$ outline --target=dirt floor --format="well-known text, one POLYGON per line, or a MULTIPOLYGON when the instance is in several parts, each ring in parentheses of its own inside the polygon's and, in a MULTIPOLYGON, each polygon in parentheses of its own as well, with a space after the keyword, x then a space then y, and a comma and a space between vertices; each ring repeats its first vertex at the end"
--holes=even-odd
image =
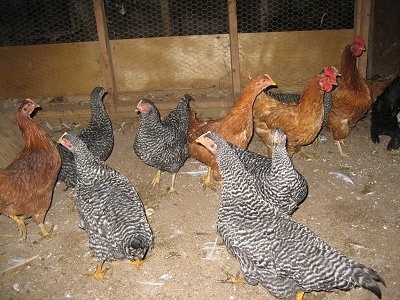
MULTIPOLYGON (((167 194, 166 189, 170 184, 170 174, 165 174, 160 188, 151 187, 151 181, 157 170, 147 166, 138 159, 132 149, 135 127, 122 129, 120 124, 115 121, 115 148, 107 163, 127 176, 137 189, 145 205, 155 237, 155 246, 139 270, 130 265, 128 261, 106 262, 108 279, 103 282, 96 281, 89 276, 95 271, 96 262, 88 248, 86 232, 78 228, 78 218, 74 203, 74 190, 64 191, 64 184, 56 185, 52 205, 46 217, 46 227, 53 227, 52 238, 42 239, 38 233, 38 227, 32 222, 28 224, 28 237, 25 243, 19 242, 16 223, 4 215, 0 215, 0 299, 230 299, 274 299, 262 286, 236 285, 224 282, 228 273, 234 275, 239 271, 239 265, 220 243, 216 228, 216 220, 219 203, 219 191, 203 190, 200 181, 206 170, 203 165, 192 159, 188 160, 177 177, 177 194, 167 194)), ((388 153, 386 149, 388 138, 383 136, 379 145, 372 144, 369 135, 369 119, 365 118, 351 132, 344 149, 352 156, 348 159, 341 159, 329 132, 322 131, 321 142, 317 148, 310 146, 306 150, 319 156, 313 160, 308 160, 298 154, 293 157, 296 168, 306 177, 309 187, 309 196, 294 215, 295 219, 309 227, 328 243, 349 257, 373 268, 380 273, 386 282, 386 287, 382 286, 383 299, 393 300, 400 299, 400 274, 399 254, 400 242, 399 151, 388 153)), ((371 300, 376 298, 371 292, 358 288, 347 292, 319 293, 306 294, 304 299, 353 299, 371 300)), ((250 149, 262 153, 267 149, 256 136, 251 143, 250 149)), ((55 140, 62 132, 50 131, 55 140)))

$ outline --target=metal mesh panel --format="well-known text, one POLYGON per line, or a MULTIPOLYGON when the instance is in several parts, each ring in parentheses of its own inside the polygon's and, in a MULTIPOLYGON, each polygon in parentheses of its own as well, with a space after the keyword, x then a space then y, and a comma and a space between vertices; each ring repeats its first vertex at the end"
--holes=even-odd
MULTIPOLYGON (((122 39, 177 36, 222 34, 228 33, 228 15, 227 0, 105 0, 106 16, 110 39, 122 39)), ((26 45, 73 42, 92 41, 97 40, 96 24, 93 12, 93 4, 91 0, 2 0, 0 4, 0 37, 2 45, 26 45)), ((244 33, 257 32, 347 29, 353 28, 354 0, 321 1, 317 0, 288 1, 277 0, 237 0, 238 31, 244 33)))
POLYGON ((50 44, 72 42, 92 41, 97 40, 97 32, 95 19, 93 11, 93 4, 91 0, 2 0, 0 3, 0 34, 1 44, 5 46, 18 45, 27 45, 50 44))

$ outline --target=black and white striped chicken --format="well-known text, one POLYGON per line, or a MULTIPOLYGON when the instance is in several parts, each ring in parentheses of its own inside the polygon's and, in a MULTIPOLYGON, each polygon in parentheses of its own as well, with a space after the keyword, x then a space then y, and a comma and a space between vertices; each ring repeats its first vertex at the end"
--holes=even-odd
MULTIPOLYGON (((112 125, 110 119, 103 102, 104 97, 107 93, 105 89, 101 87, 95 87, 92 91, 90 97, 91 115, 91 119, 88 125, 77 135, 87 146, 90 151, 97 157, 104 161, 109 157, 113 149, 114 143, 114 139, 112 125)), ((77 181, 76 168, 73 154, 60 145, 56 145, 62 160, 62 165, 58 176, 58 180, 64 182, 67 187, 75 187, 77 181)))
POLYGON ((74 135, 66 133, 58 140, 61 144, 73 153, 76 162, 77 178, 77 196, 75 200, 76 207, 88 235, 89 245, 98 262, 94 278, 102 280, 105 273, 102 268, 104 261, 126 259, 131 260, 133 264, 139 264, 145 257, 153 245, 153 234, 147 219, 142 201, 134 187, 127 178, 109 166, 103 161, 93 155, 84 142, 74 135))
MULTIPOLYGON (((257 186, 257 182, 251 174, 247 172, 238 156, 226 142, 214 133, 209 133, 197 138, 209 151, 215 155, 221 172, 222 178, 221 202, 218 214, 217 228, 227 248, 238 260, 246 281, 252 285, 262 284, 273 295, 279 299, 302 299, 305 292, 317 291, 348 290, 356 286, 360 286, 373 292, 377 297, 381 298, 381 291, 378 283, 383 281, 377 272, 372 269, 352 260, 341 254, 319 238, 309 229, 296 221, 288 214, 283 213, 264 199, 257 186)), ((270 133, 275 141, 284 138, 279 131, 274 130, 270 133)), ((280 180, 285 181, 284 177, 280 180)))
POLYGON ((150 100, 144 99, 139 102, 136 110, 139 114, 139 124, 133 145, 134 152, 144 163, 158 169, 157 173, 152 182, 153 186, 160 183, 161 177, 161 172, 166 171, 172 174, 172 182, 168 193, 175 192, 175 180, 176 174, 189 157, 187 136, 188 134, 189 102, 194 99, 189 95, 184 95, 175 109, 170 112, 164 119, 161 119, 160 114, 154 103, 150 100))
POLYGON ((284 213, 292 214, 297 209, 299 204, 306 198, 308 191, 308 186, 304 176, 295 169, 292 160, 287 152, 286 143, 286 136, 281 128, 276 130, 278 134, 270 135, 272 150, 272 158, 246 149, 242 149, 228 143, 232 148, 246 170, 249 173, 256 179, 258 188, 264 199, 279 209, 284 213), (278 136, 281 138, 276 138, 278 136))

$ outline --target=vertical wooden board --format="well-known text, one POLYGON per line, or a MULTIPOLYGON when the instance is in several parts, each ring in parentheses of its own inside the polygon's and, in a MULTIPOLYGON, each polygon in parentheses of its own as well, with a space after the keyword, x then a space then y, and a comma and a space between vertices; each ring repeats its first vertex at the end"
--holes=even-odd
POLYGON ((100 55, 99 47, 97 42, 90 42, 86 43, 75 43, 63 44, 14 47, 0 47, 0 98, 46 97, 53 96, 64 96, 88 94, 97 85, 103 85, 104 83, 102 71, 99 63, 100 59, 100 55))
POLYGON ((242 84, 247 82, 246 77, 266 73, 270 75, 275 81, 280 89, 288 91, 297 91, 301 90, 307 80, 322 70, 325 65, 332 65, 340 70, 340 60, 342 51, 346 44, 350 43, 353 39, 353 30, 333 30, 329 31, 314 31, 244 34, 239 34, 240 52, 240 63, 243 77, 242 84))

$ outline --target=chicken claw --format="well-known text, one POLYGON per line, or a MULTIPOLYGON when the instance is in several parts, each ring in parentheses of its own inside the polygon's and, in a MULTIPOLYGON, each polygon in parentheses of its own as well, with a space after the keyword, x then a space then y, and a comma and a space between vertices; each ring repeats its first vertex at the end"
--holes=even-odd
POLYGON ((215 189, 214 185, 211 180, 211 174, 212 172, 211 167, 207 167, 207 174, 203 179, 203 183, 202 181, 203 187, 204 189, 209 188, 214 191, 216 191, 216 187, 215 189))
POLYGON ((144 260, 140 259, 135 259, 129 263, 133 264, 132 265, 138 269, 140 268, 140 267, 144 262, 144 260))
POLYGON ((154 186, 160 184, 161 178, 161 170, 158 170, 153 180, 152 181, 152 185, 154 186))
POLYGON ((38 225, 41 231, 41 235, 44 237, 49 237, 51 234, 52 230, 48 231, 43 223, 42 223, 38 224, 38 225))
POLYGON ((27 235, 27 231, 26 226, 23 219, 22 219, 15 215, 10 215, 12 216, 8 216, 12 219, 18 224, 18 230, 20 234, 21 240, 22 241, 26 241, 27 235))
POLYGON ((102 267, 104 263, 104 261, 100 261, 97 266, 96 269, 95 273, 91 276, 97 280, 103 281, 105 279, 104 276, 108 270, 109 269, 102 270, 102 267))
POLYGON ((304 291, 299 291, 296 293, 295 300, 302 300, 304 295, 304 291))
POLYGON ((220 280, 217 282, 226 283, 230 283, 238 285, 243 285, 247 283, 244 278, 243 279, 240 275, 240 272, 237 272, 235 276, 234 276, 226 271, 227 278, 224 280, 220 280))
POLYGON ((342 140, 338 140, 340 141, 336 141, 336 143, 338 147, 340 156, 343 158, 347 158, 351 156, 347 154, 348 153, 343 152, 341 145, 341 144, 344 145, 344 141, 342 140))

